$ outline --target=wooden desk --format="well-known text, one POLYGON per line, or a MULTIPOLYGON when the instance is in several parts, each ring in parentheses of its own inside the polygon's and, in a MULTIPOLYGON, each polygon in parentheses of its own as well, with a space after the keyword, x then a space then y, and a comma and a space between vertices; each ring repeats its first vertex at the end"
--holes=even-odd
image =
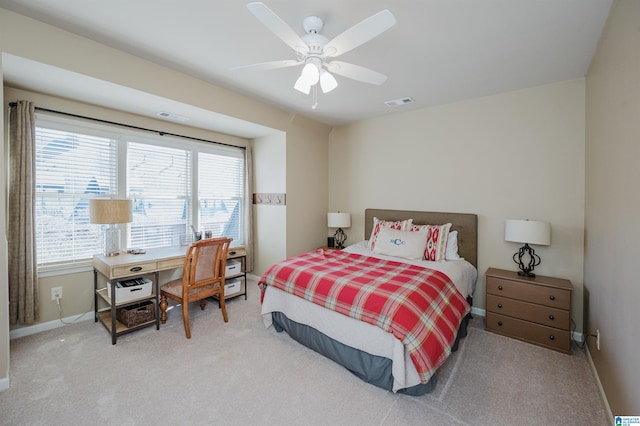
POLYGON ((175 269, 184 265, 184 260, 186 252, 189 246, 173 246, 169 247, 148 249, 145 254, 141 254, 135 255, 127 253, 122 253, 117 256, 108 257, 103 255, 95 255, 93 259, 93 267, 109 280, 133 277, 145 274, 156 274, 160 271, 175 269))
MULTIPOLYGON (((110 332, 112 336, 112 344, 116 344, 117 336, 149 326, 155 323, 158 331, 160 326, 159 303, 159 272, 183 267, 186 252, 189 245, 147 249, 145 254, 136 254, 122 253, 117 256, 108 257, 103 255, 95 255, 93 259, 94 277, 94 295, 95 322, 101 321, 110 332), (119 280, 153 274, 154 276, 151 295, 121 303, 116 303, 115 283, 119 280), (127 327, 116 320, 116 309, 150 300, 155 300, 155 319, 132 327, 127 327), (108 287, 98 288, 98 272, 107 279, 107 286, 111 286, 111 297, 108 297, 108 287), (98 310, 98 300, 103 300, 109 305, 109 309, 98 310)), ((246 249, 242 246, 229 249, 228 259, 246 256, 246 249)))

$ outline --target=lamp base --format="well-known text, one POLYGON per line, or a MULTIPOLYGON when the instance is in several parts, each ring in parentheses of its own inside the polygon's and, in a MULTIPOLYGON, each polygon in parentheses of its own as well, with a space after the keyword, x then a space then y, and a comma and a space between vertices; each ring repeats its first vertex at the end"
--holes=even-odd
POLYGON ((109 257, 116 256, 120 254, 120 230, 116 225, 111 225, 105 229, 104 238, 105 247, 104 248, 104 256, 109 257))
POLYGON ((518 275, 525 277, 535 277, 535 274, 533 273, 534 267, 539 265, 541 262, 540 256, 536 255, 534 250, 526 243, 521 249, 512 256, 514 261, 519 267, 518 275), (527 257, 527 255, 529 260, 527 264, 525 264, 522 259, 527 257))
POLYGON ((344 242, 345 242, 347 238, 345 233, 344 232, 341 228, 338 228, 334 235, 335 248, 340 249, 344 249, 344 242))

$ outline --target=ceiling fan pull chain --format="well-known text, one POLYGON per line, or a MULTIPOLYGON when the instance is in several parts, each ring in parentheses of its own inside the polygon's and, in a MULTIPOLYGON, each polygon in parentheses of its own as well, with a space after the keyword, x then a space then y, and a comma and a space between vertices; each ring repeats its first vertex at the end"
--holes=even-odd
POLYGON ((312 101, 313 99, 312 109, 316 109, 318 105, 318 98, 317 85, 313 85, 315 86, 312 86, 312 101))

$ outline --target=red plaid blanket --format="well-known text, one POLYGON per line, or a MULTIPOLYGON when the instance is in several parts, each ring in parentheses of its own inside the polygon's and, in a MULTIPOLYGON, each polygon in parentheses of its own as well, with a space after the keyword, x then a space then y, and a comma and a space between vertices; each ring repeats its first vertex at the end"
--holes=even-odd
POLYGON ((377 326, 391 333, 405 345, 423 383, 427 382, 449 355, 462 319, 470 310, 469 304, 446 275, 438 271, 408 264, 334 250, 318 250, 290 258, 271 266, 260 279, 258 283, 264 293, 266 286, 270 285, 345 315, 377 326))

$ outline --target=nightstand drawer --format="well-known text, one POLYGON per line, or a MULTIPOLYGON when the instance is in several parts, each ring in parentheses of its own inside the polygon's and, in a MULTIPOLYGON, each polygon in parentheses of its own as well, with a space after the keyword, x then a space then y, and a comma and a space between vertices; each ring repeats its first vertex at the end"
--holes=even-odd
POLYGON ((492 312, 549 326, 566 330, 570 329, 570 311, 530 303, 489 294, 486 294, 486 310, 492 312))
POLYGON ((492 294, 513 299, 524 300, 534 303, 550 306, 555 308, 569 310, 571 305, 571 291, 539 285, 524 283, 488 276, 486 277, 486 290, 487 294, 492 294))
POLYGON ((486 321, 486 329, 494 332, 525 341, 543 346, 569 354, 571 346, 570 332, 537 324, 493 313, 494 312, 487 312, 486 321))

